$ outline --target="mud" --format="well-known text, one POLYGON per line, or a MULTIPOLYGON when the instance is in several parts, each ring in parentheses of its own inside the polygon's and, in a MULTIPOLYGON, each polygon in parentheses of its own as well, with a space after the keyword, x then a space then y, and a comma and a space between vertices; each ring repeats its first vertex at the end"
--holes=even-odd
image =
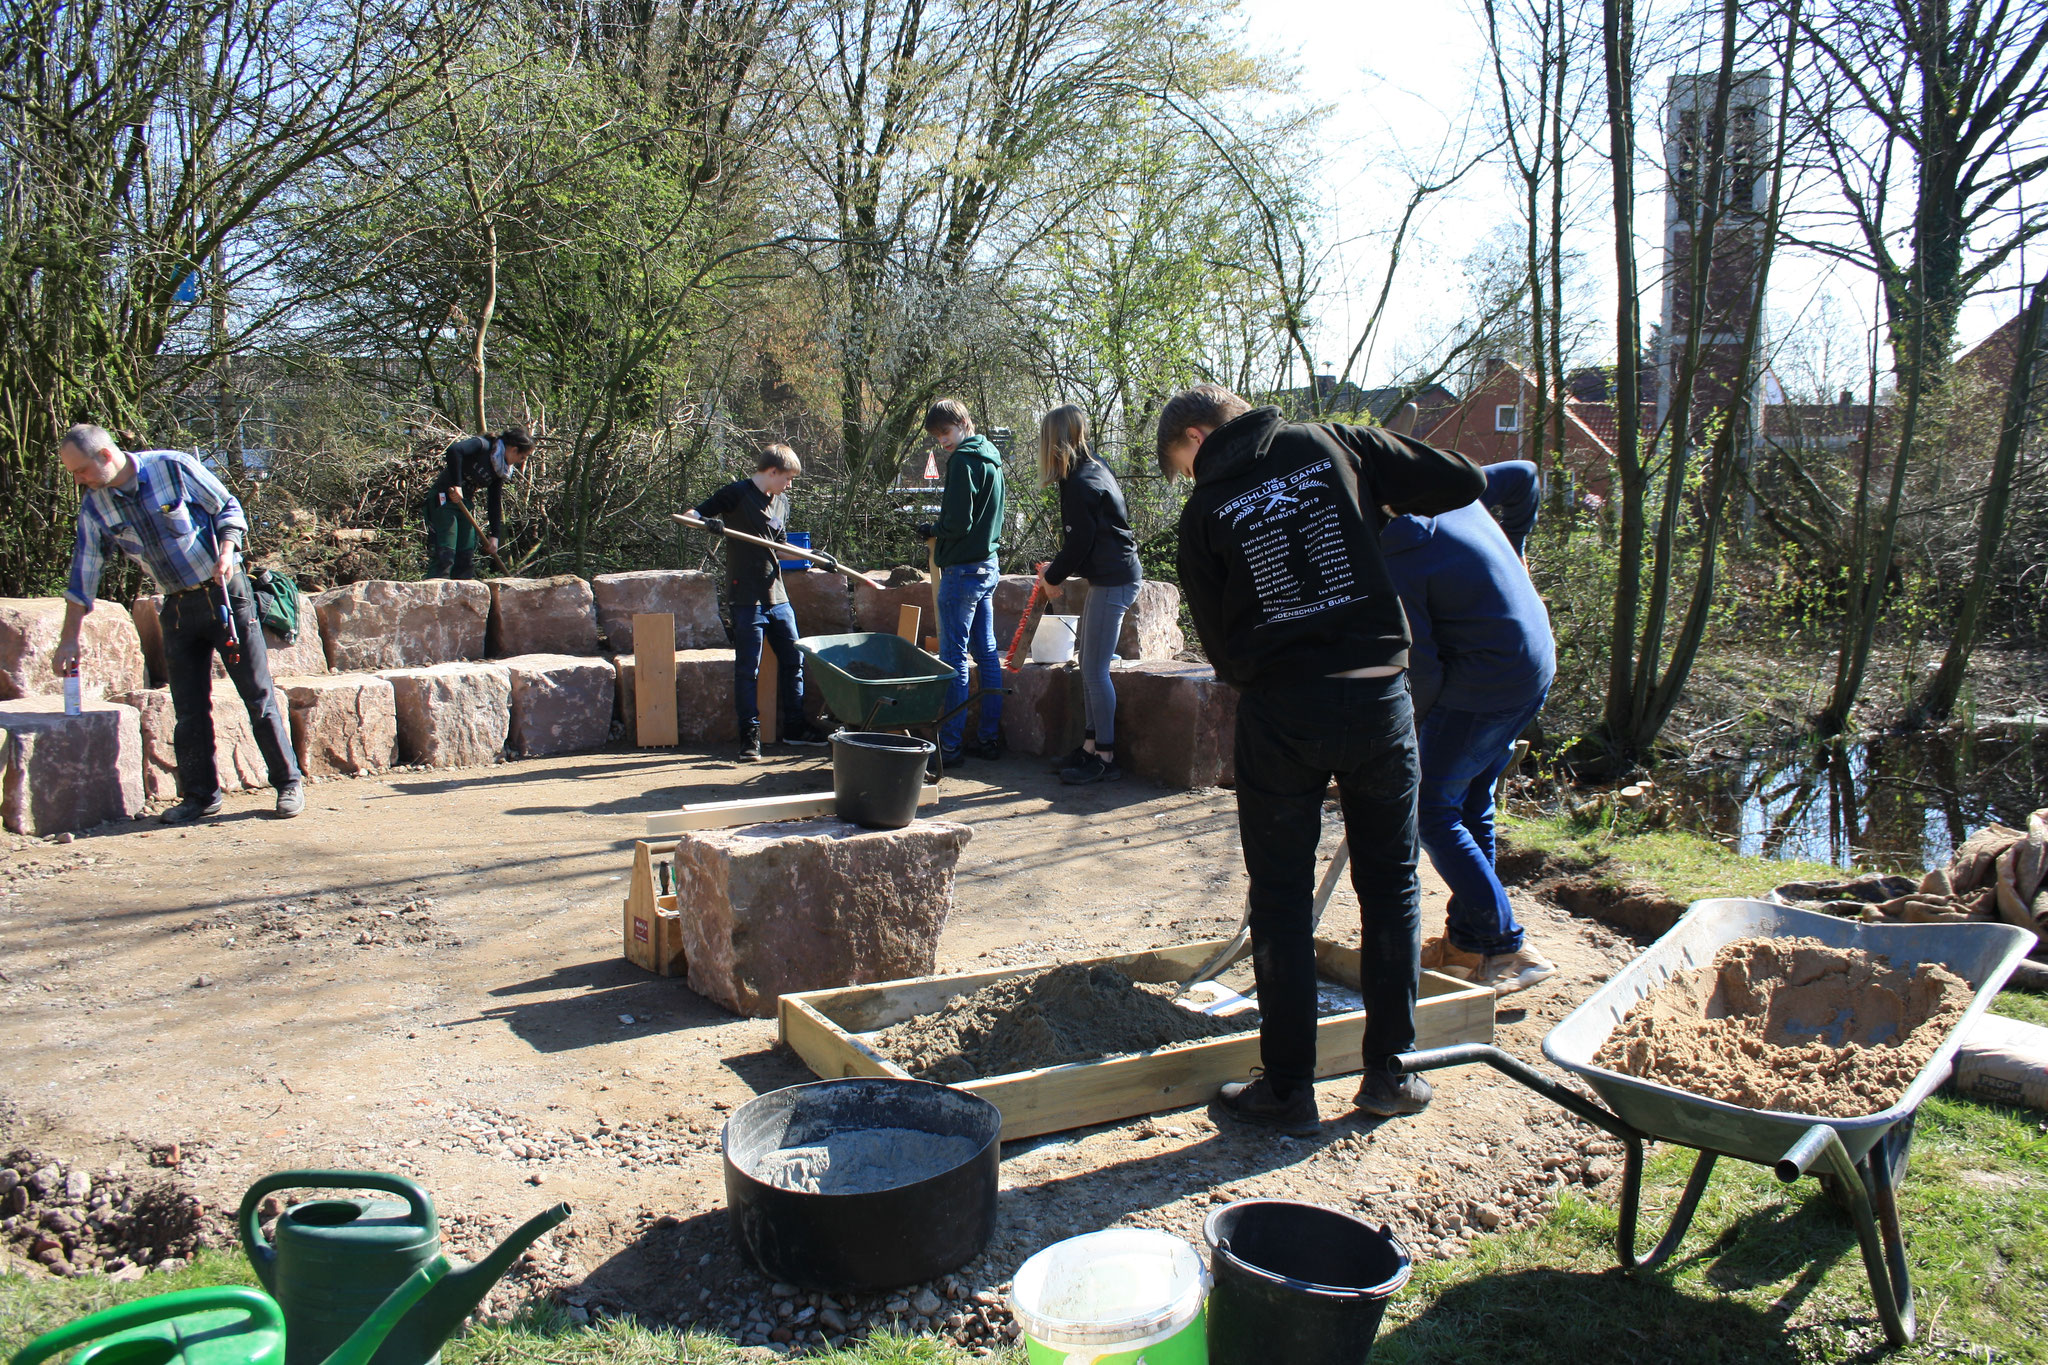
POLYGON ((833 1133, 817 1143, 766 1152, 751 1174, 776 1188, 826 1194, 859 1194, 897 1188, 951 1170, 975 1155, 979 1144, 968 1138, 900 1128, 876 1128, 833 1133))
POLYGON ((1114 967, 1075 964, 997 982, 951 1001, 940 1010, 905 1021, 876 1035, 871 1045, 919 1078, 949 1084, 1013 1072, 1153 1049, 1166 1044, 1227 1035, 1256 1027, 1256 1017, 1212 1018, 1173 1004, 1173 987, 1136 983, 1114 967))
POLYGON ((1681 974, 1640 1001, 1594 1057, 1598 1065, 1744 1107, 1832 1118, 1862 1117, 1897 1103, 1963 1016, 1974 994, 1966 981, 1940 966, 1922 963, 1916 972, 1893 967, 1887 957, 1830 947, 1814 939, 1751 938, 1726 945, 1708 968, 1681 974))

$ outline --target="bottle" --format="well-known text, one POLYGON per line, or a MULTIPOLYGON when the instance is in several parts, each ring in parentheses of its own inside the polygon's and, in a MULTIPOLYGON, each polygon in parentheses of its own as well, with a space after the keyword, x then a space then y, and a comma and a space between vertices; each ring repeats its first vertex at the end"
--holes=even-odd
POLYGON ((74 660, 68 667, 64 675, 65 715, 70 716, 78 716, 82 711, 81 681, 78 661, 74 660))

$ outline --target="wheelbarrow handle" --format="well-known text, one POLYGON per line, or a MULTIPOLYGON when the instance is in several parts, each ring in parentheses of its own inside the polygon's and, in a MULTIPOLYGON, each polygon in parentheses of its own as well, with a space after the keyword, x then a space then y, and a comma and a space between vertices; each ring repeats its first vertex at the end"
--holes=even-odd
POLYGON ((1645 1136, 1614 1114, 1495 1046, 1483 1044, 1461 1044, 1397 1055, 1387 1063, 1397 1075, 1471 1064, 1485 1064, 1544 1096, 1589 1123, 1621 1139, 1639 1141, 1645 1136))

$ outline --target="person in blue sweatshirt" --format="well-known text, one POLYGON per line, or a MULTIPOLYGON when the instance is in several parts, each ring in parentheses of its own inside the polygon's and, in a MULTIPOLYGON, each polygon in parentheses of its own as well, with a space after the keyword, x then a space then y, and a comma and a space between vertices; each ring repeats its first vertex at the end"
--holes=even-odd
POLYGON ((1556 967, 1529 946, 1495 870, 1494 790, 1520 736, 1541 709, 1555 673, 1555 650, 1547 612, 1526 570, 1523 548, 1536 519, 1541 490, 1537 466, 1517 460, 1485 467, 1486 489, 1479 502, 1436 516, 1392 515, 1380 532, 1381 555, 1404 604, 1411 636, 1408 677, 1420 753, 1419 840, 1451 891, 1446 933, 1452 947, 1481 958, 1472 979, 1506 995, 1555 976, 1556 967))

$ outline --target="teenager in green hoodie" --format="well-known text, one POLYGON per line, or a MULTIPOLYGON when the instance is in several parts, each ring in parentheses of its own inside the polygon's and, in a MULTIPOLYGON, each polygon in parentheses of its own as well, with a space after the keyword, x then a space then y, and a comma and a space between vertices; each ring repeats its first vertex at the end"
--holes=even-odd
MULTIPOLYGON (((934 542, 934 561, 939 573, 937 604, 941 659, 955 671, 945 700, 949 711, 966 700, 969 689, 969 656, 971 652, 984 687, 999 687, 1002 676, 1001 658, 995 637, 992 597, 999 578, 996 556, 1005 504, 1005 485, 1001 453, 978 433, 964 404, 956 399, 941 399, 929 407, 923 429, 949 456, 939 519, 916 528, 920 537, 934 542)), ((977 735, 968 739, 966 712, 956 712, 940 729, 941 762, 950 768, 968 757, 1001 758, 1001 692, 992 692, 982 699, 977 735)))

